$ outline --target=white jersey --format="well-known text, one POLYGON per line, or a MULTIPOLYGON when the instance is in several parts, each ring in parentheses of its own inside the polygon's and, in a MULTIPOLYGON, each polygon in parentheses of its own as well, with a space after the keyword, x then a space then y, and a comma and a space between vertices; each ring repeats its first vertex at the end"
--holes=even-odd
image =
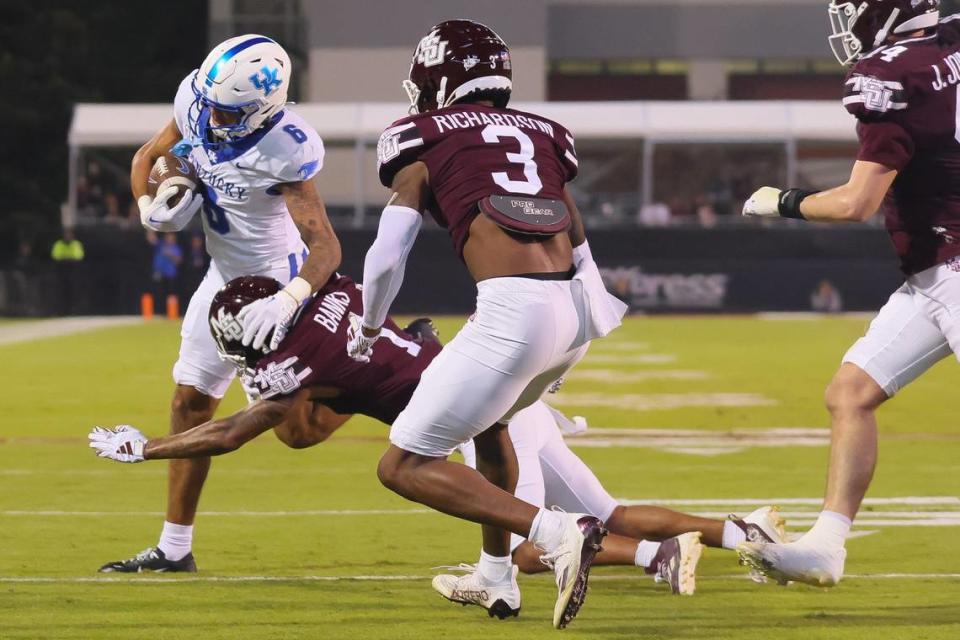
MULTIPOLYGON (((199 146, 194 147, 190 157, 203 184, 204 204, 201 214, 208 252, 226 281, 242 275, 262 274, 288 263, 292 279, 306 258, 307 250, 277 187, 282 183, 305 181, 314 177, 322 167, 324 155, 323 143, 316 131, 301 117, 287 107, 253 133, 233 144, 209 150, 199 146)), ((187 140, 195 142, 192 124, 200 115, 192 85, 196 69, 182 81, 174 101, 174 115, 178 129, 187 140)))

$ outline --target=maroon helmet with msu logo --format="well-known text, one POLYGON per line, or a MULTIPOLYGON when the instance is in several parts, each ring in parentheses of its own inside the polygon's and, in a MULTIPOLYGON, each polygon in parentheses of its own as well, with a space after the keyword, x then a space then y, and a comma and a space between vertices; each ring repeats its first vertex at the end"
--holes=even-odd
POLYGON ((490 28, 475 21, 460 19, 446 21, 436 25, 419 43, 414 53, 408 79, 402 83, 411 101, 410 114, 421 113, 449 106, 470 94, 488 93, 498 107, 506 107, 512 86, 512 68, 509 49, 503 40, 490 28))
POLYGON ((934 27, 938 25, 940 0, 850 0, 843 2, 832 0, 828 7, 832 31, 829 42, 833 52, 842 65, 851 65, 867 53, 885 43, 889 36, 905 34, 934 27))
MULTIPOLYGON (((242 276, 232 280, 219 290, 214 297, 209 310, 209 322, 211 333, 216 343, 221 358, 232 363, 242 370, 253 365, 267 353, 262 350, 256 350, 251 346, 244 346, 241 341, 243 336, 243 325, 235 318, 241 309, 251 302, 274 295, 282 289, 280 283, 270 277, 256 276, 242 276)), ((269 344, 269 336, 264 344, 269 344)))

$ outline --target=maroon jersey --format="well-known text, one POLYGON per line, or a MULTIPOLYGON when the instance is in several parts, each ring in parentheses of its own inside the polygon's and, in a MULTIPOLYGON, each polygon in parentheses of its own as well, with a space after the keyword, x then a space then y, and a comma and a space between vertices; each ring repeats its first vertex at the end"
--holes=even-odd
POLYGON ((378 169, 381 182, 389 188, 396 174, 407 165, 421 160, 427 165, 434 202, 430 206, 431 213, 438 223, 449 231, 457 252, 461 255, 468 236, 470 225, 478 213, 478 202, 489 195, 520 195, 560 200, 565 184, 576 177, 578 164, 572 135, 561 125, 539 116, 514 110, 473 104, 456 104, 448 107, 398 120, 382 134, 378 144, 378 169))
POLYGON ((960 15, 942 19, 937 34, 900 41, 869 53, 857 63, 846 80, 845 107, 858 118, 859 160, 875 162, 897 170, 898 175, 884 202, 885 223, 901 262, 901 268, 908 275, 921 271, 960 254, 960 117, 957 98, 960 85, 960 15))
POLYGON ((405 407, 418 384, 422 373, 441 349, 439 344, 429 342, 417 343, 388 317, 380 338, 373 347, 373 355, 368 363, 357 362, 346 354, 347 333, 352 317, 357 323, 362 315, 361 291, 349 277, 336 276, 314 295, 276 351, 261 359, 253 372, 253 381, 265 399, 291 394, 302 388, 316 386, 336 388, 340 392, 337 398, 322 401, 338 414, 365 414, 390 425, 405 407))

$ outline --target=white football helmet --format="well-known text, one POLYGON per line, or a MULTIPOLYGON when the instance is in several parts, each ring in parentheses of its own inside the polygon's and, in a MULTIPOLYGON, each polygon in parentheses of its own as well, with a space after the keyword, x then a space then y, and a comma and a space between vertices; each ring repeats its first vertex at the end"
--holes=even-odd
POLYGON ((197 135, 204 140, 208 132, 218 139, 228 140, 242 137, 255 131, 286 105, 292 70, 290 58, 284 49, 275 41, 262 35, 248 34, 228 39, 215 47, 207 56, 200 67, 195 79, 193 89, 201 108, 196 123, 197 135), (236 123, 230 125, 210 122, 210 107, 225 112, 236 113, 239 117, 236 123))

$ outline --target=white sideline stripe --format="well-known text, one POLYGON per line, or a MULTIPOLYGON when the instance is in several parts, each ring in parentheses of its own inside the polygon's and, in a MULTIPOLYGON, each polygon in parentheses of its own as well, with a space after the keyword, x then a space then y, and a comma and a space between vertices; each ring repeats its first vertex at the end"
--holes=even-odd
POLYGON ((88 317, 74 317, 22 322, 0 327, 0 345, 5 345, 57 337, 111 327, 131 325, 143 322, 139 316, 90 316, 88 317))
MULTIPOLYGON (((145 576, 124 576, 120 577, 102 576, 65 577, 23 576, 0 576, 0 583, 25 584, 76 584, 99 583, 176 585, 186 583, 252 583, 275 582, 412 582, 432 579, 432 575, 370 575, 336 576, 308 575, 306 576, 181 576, 177 577, 145 576)), ((843 580, 902 579, 960 579, 960 573, 888 573, 886 574, 853 574, 844 576, 843 580)), ((647 579, 639 573, 620 575, 591 575, 591 581, 613 582, 642 580, 647 579)), ((713 580, 748 580, 747 574, 729 574, 714 576, 698 576, 699 580, 713 580)))

